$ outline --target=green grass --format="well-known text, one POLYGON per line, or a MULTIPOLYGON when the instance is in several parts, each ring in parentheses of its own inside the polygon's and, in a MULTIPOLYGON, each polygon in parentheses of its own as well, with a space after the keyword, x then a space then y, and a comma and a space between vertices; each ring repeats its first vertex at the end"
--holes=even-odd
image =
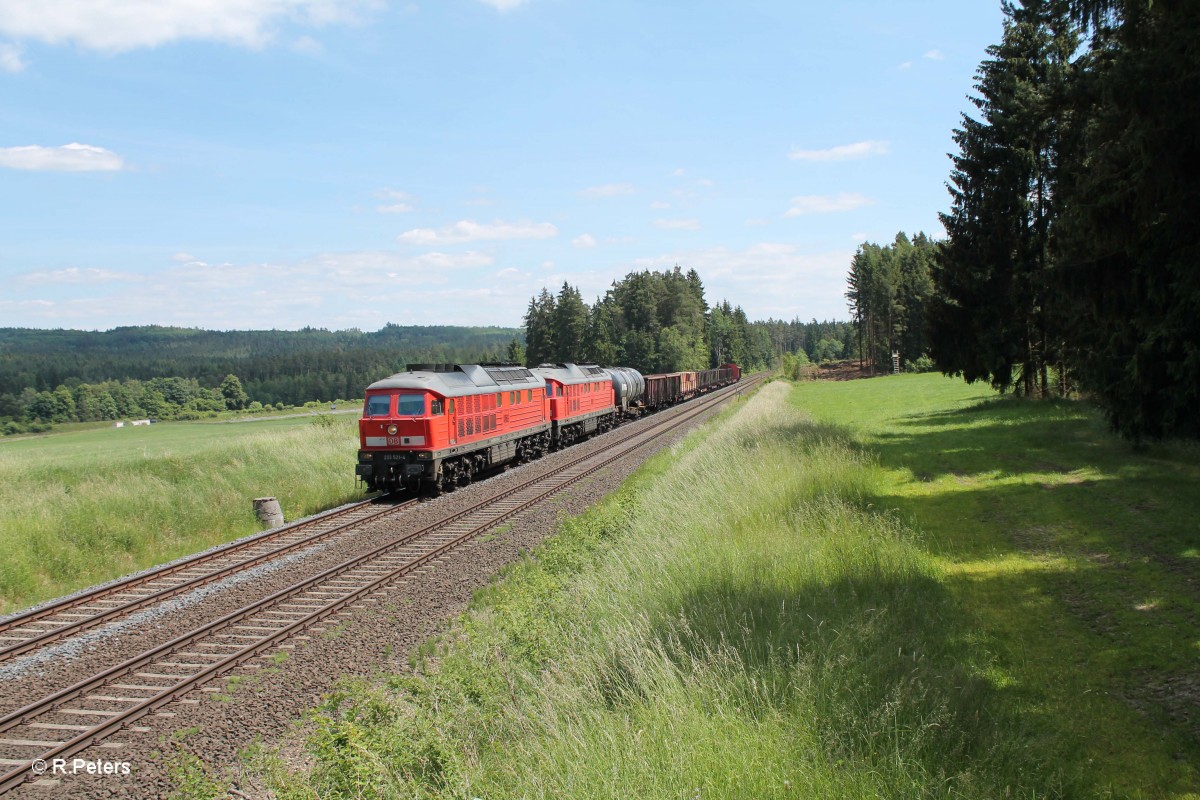
POLYGON ((998 402, 989 393, 932 375, 835 384, 770 385, 728 419, 650 462, 624 488, 592 511, 563 523, 556 535, 480 595, 451 633, 420 650, 414 673, 346 684, 316 715, 312 772, 290 775, 277 763, 264 768, 281 797, 682 798, 1186 797, 1197 791, 1200 747, 1185 713, 1195 696, 1162 693, 1195 686, 1196 608, 1187 547, 1195 547, 1195 451, 1179 447, 1135 453, 1107 435, 1084 406, 998 402))
POLYGON ((250 501, 257 496, 277 496, 289 520, 360 496, 352 473, 357 443, 353 415, 272 420, 246 424, 164 423, 155 426, 94 429, 40 437, 0 441, 0 584, 0 611, 11 610, 254 532, 259 529, 250 501))
POLYGON ((1058 747, 1067 780, 1094 786, 1094 791, 1166 797, 1198 792, 1200 781, 1194 766, 1200 759, 1200 448, 1168 443, 1138 450, 1108 434, 1098 416, 1083 403, 1037 403, 998 397, 953 380, 930 376, 900 376, 863 382, 798 386, 792 401, 823 420, 852 426, 858 441, 878 455, 883 474, 873 502, 923 530, 946 583, 996 657, 995 678, 1023 716, 1039 718, 1044 738, 1058 747))

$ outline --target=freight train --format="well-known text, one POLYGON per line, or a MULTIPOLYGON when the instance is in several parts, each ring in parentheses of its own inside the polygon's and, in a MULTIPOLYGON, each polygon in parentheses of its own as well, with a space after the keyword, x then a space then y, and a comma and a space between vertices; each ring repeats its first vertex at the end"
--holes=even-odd
POLYGON ((621 422, 675 404, 740 380, 740 368, 732 363, 710 370, 644 375, 628 367, 605 368, 587 364, 561 363, 528 368, 514 364, 456 364, 418 365, 367 386, 362 418, 359 422, 360 442, 356 475, 369 491, 411 490, 433 495, 468 484, 482 471, 509 464, 522 463, 614 427, 621 422))

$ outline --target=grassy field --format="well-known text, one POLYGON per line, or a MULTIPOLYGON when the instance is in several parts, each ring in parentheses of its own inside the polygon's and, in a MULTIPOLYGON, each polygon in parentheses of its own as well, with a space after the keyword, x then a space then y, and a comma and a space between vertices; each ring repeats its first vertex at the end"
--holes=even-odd
POLYGON ((564 521, 556 536, 481 595, 451 633, 428 646, 410 673, 347 685, 319 711, 310 745, 313 770, 292 775, 271 755, 254 756, 281 797, 677 798, 1194 797, 1200 786, 1197 726, 1197 452, 1160 447, 1139 453, 1109 437, 1083 406, 1010 402, 958 382, 926 374, 843 383, 771 384, 721 424, 648 463, 621 491, 582 517, 564 521))
POLYGON ((2 613, 259 530, 250 502, 255 496, 277 496, 289 520, 360 496, 352 474, 357 444, 354 415, 321 415, 245 423, 161 423, 155 426, 87 429, 53 435, 0 440, 0 600, 2 613))

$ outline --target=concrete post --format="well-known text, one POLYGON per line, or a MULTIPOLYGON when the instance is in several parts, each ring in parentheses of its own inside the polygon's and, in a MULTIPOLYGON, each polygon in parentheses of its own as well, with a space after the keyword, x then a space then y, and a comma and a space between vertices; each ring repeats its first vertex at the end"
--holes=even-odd
POLYGON ((253 502, 256 515, 261 524, 266 528, 273 528, 284 524, 284 517, 280 503, 273 497, 255 498, 253 502))

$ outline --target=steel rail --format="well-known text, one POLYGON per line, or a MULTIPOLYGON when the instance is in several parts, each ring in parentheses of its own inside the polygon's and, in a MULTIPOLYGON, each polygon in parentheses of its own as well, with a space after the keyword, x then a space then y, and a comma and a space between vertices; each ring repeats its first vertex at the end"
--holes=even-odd
MULTIPOLYGON (((367 582, 318 608, 277 628, 254 626, 271 632, 206 666, 188 675, 156 674, 160 678, 179 678, 177 682, 168 686, 136 687, 157 693, 145 698, 125 698, 136 705, 123 711, 88 712, 108 714, 109 718, 0 776, 0 795, 34 777, 33 763, 67 757, 96 743, 149 712, 188 693, 197 686, 219 676, 264 650, 372 593, 496 525, 660 437, 757 382, 752 381, 708 394, 701 405, 669 418, 623 442, 616 450, 589 454, 523 484, 489 497, 465 510, 395 540, 207 624, 0 718, 0 734, 48 713, 56 713, 60 705, 185 648, 258 614, 272 613, 271 609, 353 570, 377 562, 384 555, 425 538, 433 539, 433 533, 524 489, 533 489, 532 494, 511 508, 501 509, 445 541, 435 542, 431 550, 409 558, 399 566, 381 573, 367 573, 367 582), (589 460, 596 462, 575 474, 564 475, 589 460)), ((300 612, 273 612, 279 614, 295 614, 300 612)))
POLYGON ((47 624, 47 619, 98 602, 115 602, 104 598, 130 593, 135 589, 235 554, 241 551, 255 549, 268 540, 288 537, 305 528, 314 527, 353 513, 378 502, 382 498, 374 498, 264 532, 256 536, 196 555, 178 562, 107 585, 95 591, 70 597, 56 603, 38 608, 0 623, 0 637, 17 639, 16 643, 0 646, 0 662, 4 661, 138 610, 219 580, 299 549, 305 548, 353 527, 395 513, 418 501, 410 500, 272 548, 250 557, 134 598, 80 619, 70 620, 26 638, 5 634, 22 626, 37 623, 47 624))

